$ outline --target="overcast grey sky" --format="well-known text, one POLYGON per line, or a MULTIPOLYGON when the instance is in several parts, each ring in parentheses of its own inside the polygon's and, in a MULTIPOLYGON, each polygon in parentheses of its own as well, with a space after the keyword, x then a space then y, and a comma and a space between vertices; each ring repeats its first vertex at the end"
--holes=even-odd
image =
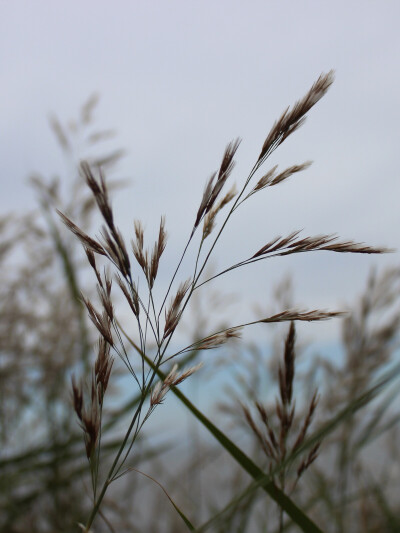
MULTIPOLYGON (((238 136, 243 138, 232 180, 240 184, 253 164, 268 131, 285 107, 301 97, 320 74, 334 68, 337 79, 325 98, 310 113, 306 124, 279 148, 264 169, 278 163, 280 168, 313 159, 313 167, 279 187, 261 192, 238 211, 216 254, 216 265, 223 267, 250 254, 274 237, 303 227, 305 234, 338 232, 341 237, 400 248, 399 215, 400 187, 398 157, 399 148, 400 40, 400 2, 394 1, 268 1, 121 1, 0 1, 0 35, 1 123, 0 138, 1 213, 34 207, 34 197, 25 180, 33 170, 49 176, 59 171, 63 163, 47 123, 48 112, 54 112, 63 120, 69 119, 93 90, 102 94, 96 116, 98 125, 117 128, 120 142, 129 152, 120 167, 120 174, 133 180, 130 188, 114 198, 119 220, 125 234, 131 231, 133 218, 142 218, 150 234, 158 222, 160 213, 166 214, 170 239, 161 280, 166 281, 176 253, 181 249, 195 215, 206 179, 218 167, 226 142, 238 136)), ((371 265, 399 264, 399 253, 380 258, 319 253, 271 261, 226 277, 225 289, 248 295, 243 301, 267 303, 272 285, 286 272, 293 274, 297 298, 305 307, 336 307, 360 292, 371 265)))

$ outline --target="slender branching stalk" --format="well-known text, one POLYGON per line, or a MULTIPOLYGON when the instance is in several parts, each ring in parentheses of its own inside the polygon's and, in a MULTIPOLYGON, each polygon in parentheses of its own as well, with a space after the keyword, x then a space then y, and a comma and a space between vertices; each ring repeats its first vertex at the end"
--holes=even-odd
MULTIPOLYGON (((316 321, 338 316, 340 312, 306 311, 287 309, 273 316, 234 326, 209 334, 195 343, 172 353, 168 352, 171 342, 195 291, 210 281, 238 268, 272 257, 322 250, 344 253, 383 253, 385 249, 371 247, 348 240, 342 241, 331 235, 300 237, 298 230, 285 237, 277 237, 264 245, 250 257, 228 267, 211 278, 202 281, 202 276, 217 245, 230 220, 244 202, 250 201, 253 195, 284 181, 293 175, 308 168, 309 162, 293 166, 279 173, 273 168, 252 183, 270 155, 295 131, 304 123, 307 113, 326 93, 333 81, 333 71, 320 76, 303 98, 285 110, 268 133, 259 155, 238 193, 234 187, 223 195, 223 190, 231 175, 235 165, 234 158, 240 144, 239 139, 230 142, 225 149, 219 169, 211 175, 206 185, 189 237, 160 304, 155 300, 154 289, 162 256, 166 246, 165 218, 161 218, 158 235, 153 247, 146 249, 142 224, 136 220, 134 226, 134 238, 131 243, 133 262, 123 236, 117 226, 101 164, 94 166, 85 161, 81 163, 81 172, 90 188, 104 221, 99 237, 91 237, 64 214, 59 213, 64 222, 85 247, 88 259, 96 277, 101 310, 86 297, 82 296, 90 317, 100 335, 99 353, 88 394, 84 395, 84 386, 73 381, 74 406, 85 436, 86 451, 92 475, 94 505, 85 526, 88 532, 100 508, 108 487, 119 477, 137 438, 143 426, 158 405, 162 403, 169 389, 178 385, 198 370, 198 366, 181 371, 174 365, 165 378, 154 386, 160 366, 190 350, 206 350, 218 347, 238 337, 241 329, 260 323, 291 322, 285 353, 285 364, 281 376, 281 402, 279 406, 281 432, 277 442, 263 443, 271 457, 277 462, 285 460, 287 453, 287 438, 294 412, 291 402, 291 394, 294 369, 294 320, 316 321), (115 350, 131 374, 139 389, 140 399, 106 477, 100 482, 100 447, 103 401, 112 367, 110 348, 115 350), (141 357, 139 371, 125 347, 112 302, 112 279, 116 280, 133 314, 138 333, 141 357), (176 283, 184 257, 195 242, 195 234, 203 223, 200 243, 194 253, 193 271, 189 278, 176 283), (114 273, 112 278, 106 272, 102 275, 97 267, 96 256, 102 256, 110 265, 114 273), (208 239, 215 229, 219 213, 228 205, 231 205, 211 243, 207 248, 208 239), (145 279, 145 288, 139 291, 139 284, 132 281, 141 277, 145 279), (146 374, 146 357, 151 357, 152 363, 146 374)), ((302 432, 297 439, 302 443, 317 402, 314 395, 302 432)), ((298 471, 298 478, 315 458, 318 448, 313 448, 298 471)), ((268 418, 262 406, 257 405, 260 415, 268 430, 268 418)), ((281 488, 285 488, 287 471, 281 470, 279 481, 281 488)))

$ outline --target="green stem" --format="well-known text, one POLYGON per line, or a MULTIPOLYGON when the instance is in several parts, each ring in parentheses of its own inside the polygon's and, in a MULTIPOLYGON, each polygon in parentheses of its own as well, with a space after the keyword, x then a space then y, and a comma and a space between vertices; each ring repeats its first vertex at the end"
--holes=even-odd
POLYGON ((116 456, 108 473, 106 480, 103 485, 102 489, 94 505, 86 525, 85 532, 88 533, 93 522, 99 510, 102 501, 109 486, 113 479, 113 475, 119 460, 127 443, 132 431, 141 412, 142 407, 155 377, 157 374, 156 370, 154 369, 148 384, 142 395, 138 406, 116 456))

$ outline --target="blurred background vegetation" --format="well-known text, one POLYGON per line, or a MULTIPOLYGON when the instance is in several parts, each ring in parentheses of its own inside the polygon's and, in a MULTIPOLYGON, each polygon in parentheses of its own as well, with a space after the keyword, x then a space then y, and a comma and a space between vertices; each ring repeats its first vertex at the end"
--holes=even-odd
MULTIPOLYGON (((117 164, 122 155, 111 130, 98 130, 92 118, 98 97, 93 96, 84 104, 77 118, 64 126, 54 117, 49 121, 66 161, 66 168, 77 176, 67 184, 54 177, 31 176, 31 185, 37 192, 37 207, 27 214, 5 214, 0 220, 1 241, 0 324, 0 531, 5 533, 68 532, 78 531, 90 508, 90 479, 82 435, 71 404, 70 381, 73 372, 88 377, 93 359, 96 334, 79 299, 81 289, 89 296, 95 287, 80 242, 63 227, 54 212, 57 207, 88 230, 94 225, 94 202, 76 169, 81 158, 102 166, 112 189, 127 185, 115 179, 117 164)), ((396 495, 400 479, 398 394, 400 303, 400 267, 380 271, 372 271, 358 300, 347 304, 350 312, 342 321, 342 333, 333 350, 315 349, 312 339, 305 344, 299 335, 296 344, 296 370, 293 383, 294 429, 300 430, 309 410, 315 390, 319 395, 310 433, 326 426, 328 421, 337 421, 320 435, 318 457, 308 466, 294 488, 287 485, 295 502, 326 532, 400 532, 400 506, 396 495)), ((276 505, 261 490, 246 490, 250 479, 174 400, 168 397, 159 417, 154 417, 142 435, 129 465, 154 478, 198 526, 212 519, 206 530, 218 532, 269 532, 294 529, 285 518, 282 525, 276 505)), ((266 472, 272 461, 260 444, 259 432, 268 431, 257 418, 257 402, 265 407, 270 431, 279 432, 279 369, 283 364, 284 343, 289 326, 275 327, 274 340, 243 341, 205 358, 205 368, 191 379, 185 390, 195 404, 211 391, 206 413, 266 472)), ((148 531, 174 533, 187 530, 165 493, 154 481, 134 471, 116 483, 106 498, 94 531, 148 531)), ((109 454, 118 447, 124 420, 138 400, 125 381, 123 366, 115 362, 103 431, 104 451, 109 454)), ((208 333, 209 309, 221 310, 221 328, 225 323, 224 306, 230 296, 210 291, 199 300, 186 329, 194 341, 208 333)), ((269 310, 289 308, 295 295, 289 279, 284 279, 277 289, 269 310)), ((185 360, 197 362, 201 354, 192 351, 185 360)))

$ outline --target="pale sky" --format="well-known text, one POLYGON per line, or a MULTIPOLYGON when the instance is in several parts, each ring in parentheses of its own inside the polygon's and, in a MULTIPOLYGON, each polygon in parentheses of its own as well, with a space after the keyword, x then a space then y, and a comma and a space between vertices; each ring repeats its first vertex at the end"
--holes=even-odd
MULTIPOLYGON (((236 157, 238 165, 230 179, 240 185, 253 164, 273 122, 287 106, 303 96, 322 71, 336 70, 336 81, 324 99, 311 110, 306 124, 279 148, 264 168, 277 164, 281 168, 313 159, 313 166, 282 185, 259 193, 237 212, 217 250, 215 264, 222 268, 253 253, 275 236, 304 228, 304 235, 338 232, 341 237, 400 249, 399 108, 400 80, 400 2, 393 1, 234 1, 103 1, 0 0, 0 139, 1 213, 35 208, 34 197, 25 180, 33 170, 48 176, 59 172, 68 180, 60 153, 48 126, 48 114, 54 111, 63 121, 71 118, 94 90, 102 96, 95 116, 99 127, 114 127, 118 132, 118 141, 129 153, 120 166, 120 175, 131 179, 131 186, 115 196, 116 216, 125 235, 130 238, 133 218, 141 218, 149 234, 154 235, 161 214, 165 214, 170 237, 160 281, 166 282, 192 225, 207 177, 218 167, 226 143, 239 135, 243 140, 236 157)), ((297 301, 307 308, 337 308, 354 297, 364 285, 370 267, 399 264, 399 253, 377 257, 317 253, 273 260, 227 276, 222 288, 243 295, 241 319, 255 302, 267 307, 273 285, 285 272, 293 275, 297 301)), ((306 334, 312 338, 314 329, 327 327, 309 325, 306 334)))

